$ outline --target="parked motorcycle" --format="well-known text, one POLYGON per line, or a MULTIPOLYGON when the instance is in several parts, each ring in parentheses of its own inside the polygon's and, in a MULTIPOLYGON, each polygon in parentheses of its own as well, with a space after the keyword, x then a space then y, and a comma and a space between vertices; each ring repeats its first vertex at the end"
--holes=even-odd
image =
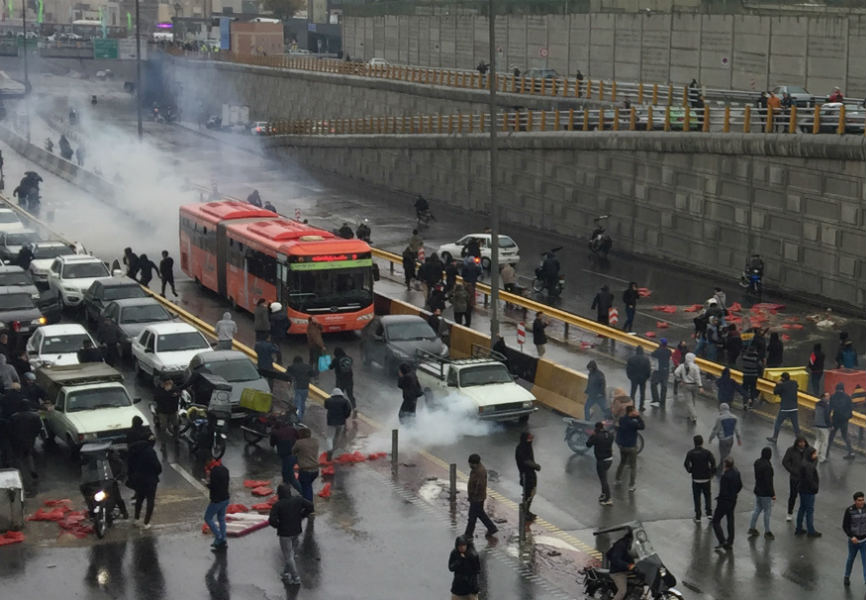
MULTIPOLYGON (((624 524, 596 531, 592 534, 597 536, 609 533, 631 534, 631 542, 629 553, 633 560, 634 567, 628 574, 625 600, 681 600, 685 597, 674 587, 678 581, 667 569, 655 551, 641 522, 634 521, 624 524)), ((614 597, 618 589, 608 569, 589 566, 581 570, 582 580, 586 598, 607 599, 614 597)))
POLYGON ((546 289, 549 297, 554 298, 559 297, 565 289, 565 277, 561 274, 559 275, 556 283, 548 289, 548 283, 544 275, 544 262, 549 254, 554 254, 563 248, 558 247, 550 250, 542 254, 542 260, 535 270, 535 279, 532 284, 532 288, 535 293, 540 294, 546 289))
POLYGON ((603 215, 594 219, 596 226, 590 236, 589 247, 592 253, 603 258, 607 258, 607 256, 612 247, 612 238, 607 232, 603 223, 610 217, 607 215, 603 215))
MULTIPOLYGON (((203 375, 211 391, 208 404, 193 404, 192 398, 187 390, 181 392, 178 415, 179 429, 179 437, 187 442, 191 453, 209 450, 212 457, 221 459, 226 449, 231 413, 231 385, 221 377, 213 375, 203 375)), ((196 398, 200 403, 202 398, 196 398)))
POLYGON ((762 280, 764 268, 764 263, 760 256, 756 254, 751 256, 745 267, 740 280, 740 286, 747 289, 746 291, 759 297, 762 295, 762 280))
POLYGON ((82 463, 82 481, 80 489, 88 509, 89 516, 93 523, 94 531, 99 539, 103 538, 115 519, 121 515, 122 500, 117 475, 112 468, 112 442, 100 442, 98 443, 86 443, 81 447, 80 452, 82 463))
MULTIPOLYGON (((581 455, 586 455, 591 449, 586 446, 586 442, 594 431, 594 422, 564 416, 563 420, 566 424, 566 427, 564 439, 569 448, 576 454, 581 455)), ((638 431, 637 436, 637 451, 639 455, 644 447, 644 438, 638 431)), ((614 432, 615 436, 616 426, 613 421, 607 420, 604 423, 606 428, 614 432)))

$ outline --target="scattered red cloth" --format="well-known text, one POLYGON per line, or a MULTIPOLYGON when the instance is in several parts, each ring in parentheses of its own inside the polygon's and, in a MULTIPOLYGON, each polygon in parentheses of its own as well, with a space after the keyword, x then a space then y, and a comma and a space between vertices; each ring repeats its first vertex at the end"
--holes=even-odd
POLYGON ((783 341, 790 341, 791 337, 790 336, 786 334, 782 334, 781 337, 783 341))
POLYGON ((332 465, 328 465, 330 466, 323 467, 320 473, 324 476, 333 476, 335 473, 335 467, 332 465))
POLYGON ((582 341, 581 340, 580 345, 581 349, 584 350, 590 349, 594 347, 590 342, 582 341))
POLYGON ((256 496, 269 496, 274 493, 274 489, 266 486, 262 486, 251 489, 251 493, 256 496))
POLYGON ((331 483, 325 483, 322 489, 317 495, 322 498, 329 498, 331 495, 331 483))
POLYGON ((801 324, 797 323, 795 324, 793 324, 792 327, 795 330, 801 330, 805 327, 801 324))
MULTIPOLYGON (((240 512, 248 512, 248 508, 243 504, 230 504, 226 509, 226 514, 232 514, 240 512)), ((255 491, 252 492, 255 493, 255 491)))
POLYGON ((733 302, 727 309, 731 312, 741 312, 742 310, 742 305, 738 302, 733 302))
POLYGON ((653 310, 666 313, 675 313, 677 309, 675 305, 657 305, 652 307, 653 310))
POLYGON ((639 297, 642 298, 648 297, 650 296, 652 292, 647 288, 645 288, 641 287, 643 288, 638 288, 639 297))
POLYGON ((667 322, 661 321, 657 321, 656 325, 658 329, 665 329, 669 328, 669 324, 667 322))
POLYGON ((373 453, 369 454, 367 458, 371 461, 386 457, 389 454, 386 452, 375 452, 377 453, 373 453))
POLYGON ((357 451, 351 454, 347 453, 342 454, 336 458, 336 462, 343 464, 364 462, 368 459, 361 452, 357 451))
POLYGON ((332 464, 332 461, 329 461, 327 457, 327 452, 324 452, 319 455, 318 463, 320 466, 324 466, 332 464))
POLYGON ((271 482, 268 480, 244 480, 244 488, 256 488, 265 486, 270 485, 271 482))
POLYGON ((653 331, 649 331, 645 333, 645 337, 651 338, 655 338, 656 337, 656 333, 653 331))
POLYGON ((30 521, 53 521, 58 522, 62 520, 65 514, 69 509, 64 507, 60 507, 51 510, 47 510, 40 508, 32 515, 26 518, 30 521))
POLYGON ((61 499, 59 500, 46 500, 43 504, 44 506, 53 507, 61 507, 71 508, 71 500, 67 499, 61 499))
POLYGON ((275 494, 269 498, 266 502, 271 506, 275 504, 278 500, 279 499, 277 494, 275 494))
POLYGON ((782 304, 772 303, 758 303, 753 306, 754 308, 773 311, 777 311, 784 310, 786 306, 782 304))
POLYGON ((788 323, 783 323, 781 327, 786 330, 790 330, 792 327, 792 325, 788 323))
POLYGON ((255 511, 270 511, 270 510, 272 506, 273 505, 267 502, 261 502, 263 503, 259 503, 252 505, 251 509, 255 511))
POLYGON ((690 306, 685 308, 684 307, 684 312, 690 312, 688 313, 696 312, 702 309, 704 305, 700 304, 694 304, 690 306))
POLYGON ((6 533, 0 534, 0 546, 8 545, 16 543, 20 543, 24 541, 24 536, 23 532, 17 531, 7 531, 6 533))

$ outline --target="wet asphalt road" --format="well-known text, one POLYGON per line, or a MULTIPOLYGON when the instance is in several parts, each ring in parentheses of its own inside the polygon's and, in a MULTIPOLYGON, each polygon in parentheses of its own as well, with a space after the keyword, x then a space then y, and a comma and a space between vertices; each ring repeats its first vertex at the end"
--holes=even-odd
MULTIPOLYGON (((625 489, 615 489, 615 506, 604 510, 596 504, 597 490, 593 461, 573 456, 562 441, 563 426, 558 416, 542 409, 530 421, 536 437, 536 459, 543 465, 536 511, 555 526, 592 545, 592 527, 638 518, 646 522, 655 546, 673 572, 687 583, 686 597, 738 598, 763 596, 769 598, 844 597, 840 583, 845 547, 839 527, 842 509, 850 500, 850 491, 862 485, 863 459, 848 463, 840 460, 841 452, 821 468, 822 490, 817 500, 816 525, 826 536, 818 541, 793 538, 778 506, 786 497, 787 482, 775 457, 778 500, 773 523, 777 541, 747 543, 744 533, 751 506, 751 461, 756 457, 769 430, 766 418, 752 414, 743 419, 744 445, 733 452, 743 470, 744 488, 738 508, 738 536, 732 556, 719 558, 710 550, 715 543, 707 524, 693 525, 688 480, 680 465, 694 431, 708 433, 714 411, 710 401, 700 408, 698 426, 693 430, 677 410, 648 414, 647 448, 639 459, 638 491, 631 496, 625 489)), ((388 532, 380 542, 362 535, 349 536, 349 543, 331 545, 330 556, 339 556, 340 568, 357 560, 358 551, 362 552, 366 569, 359 569, 358 579, 367 581, 377 597, 406 583, 398 567, 365 562, 386 546, 391 561, 410 555, 415 565, 444 563, 451 536, 445 524, 427 523, 424 509, 407 508, 408 518, 394 519, 390 511, 376 512, 385 482, 376 479, 375 467, 362 467, 371 471, 371 477, 347 478, 354 507, 333 520, 357 519, 366 530, 388 532), (383 579, 380 571, 386 570, 399 581, 383 579), (440 528, 446 530, 440 542, 432 543, 440 528), (365 505, 362 499, 368 493, 376 497, 365 505), (401 544, 387 543, 396 536, 401 544), (420 523, 418 531, 409 527, 420 523)), ((408 199, 396 199, 363 190, 348 191, 338 183, 334 188, 312 178, 272 169, 266 161, 252 160, 246 153, 234 153, 231 160, 246 161, 244 177, 220 179, 220 189, 240 196, 255 185, 266 199, 271 198, 285 213, 302 204, 304 214, 336 225, 357 215, 372 215, 374 240, 397 250, 404 235, 406 218, 395 215, 398 206, 411 215, 408 199)), ((60 201, 54 217, 59 226, 105 257, 118 253, 126 241, 154 254, 176 236, 173 219, 151 229, 141 223, 127 228, 115 212, 104 209, 56 179, 46 178, 48 183, 63 191, 64 210, 60 201), (94 226, 94 210, 98 215, 96 226, 118 229, 124 234, 108 236, 94 226)), ((163 580, 182 586, 193 572, 200 578, 212 566, 192 523, 204 502, 182 477, 169 471, 163 489, 178 489, 177 520, 186 516, 184 532, 173 525, 155 530, 163 580), (172 562, 172 556, 183 556, 183 568, 172 562), (191 543, 201 551, 190 554, 191 543)), ((499 475, 490 487, 513 499, 519 497, 512 454, 519 430, 505 425, 483 435, 460 435, 446 443, 418 438, 429 452, 463 469, 468 453, 480 452, 489 469, 499 475)), ((259 532, 233 546, 229 556, 230 591, 237 597, 270 597, 269 588, 283 594, 271 575, 276 563, 271 563, 260 578, 255 576, 264 560, 248 560, 248 555, 267 557, 273 550, 271 533, 259 532), (271 576, 263 593, 255 584, 271 576)), ((88 579, 88 548, 57 549, 46 539, 6 578, 12 585, 25 586, 37 565, 56 564, 57 573, 79 573, 56 580, 76 582, 84 594, 102 594, 88 579)), ((378 369, 360 371, 356 373, 356 391, 362 411, 374 421, 386 425, 394 421, 400 395, 378 369)), ((157 143, 162 151, 188 157, 193 145, 195 160, 184 160, 185 171, 204 178, 217 171, 212 162, 229 152, 223 147, 204 149, 191 134, 169 128, 157 128, 157 143)), ((236 444, 229 451, 229 465, 236 477, 255 476, 275 467, 274 458, 265 452, 242 453, 236 444)), ((191 285, 182 285, 184 307, 214 322, 225 308, 209 294, 201 295, 191 285)), ((48 457, 46 483, 52 493, 74 493, 75 471, 48 457)), ((417 585, 432 597, 446 594, 447 573, 441 568, 414 570, 412 582, 420 578, 430 582, 417 585)), ((697 302, 710 282, 690 281, 655 291, 654 301, 666 302, 686 288, 697 302)), ((436 243, 473 218, 456 215, 453 221, 441 217, 428 234, 428 247, 436 243)), ((400 471, 415 485, 426 477, 411 473, 414 468, 442 478, 436 466, 413 458, 413 466, 400 471)), ((602 363, 610 384, 623 385, 625 378, 614 360, 602 363)), ((575 307, 588 300, 601 276, 585 274, 590 283, 581 287, 575 307)), ((587 356, 562 347, 556 354, 580 369, 587 356)), ((316 536, 321 548, 340 535, 320 526, 325 518, 316 522, 316 536)), ((357 342, 351 334, 328 343, 344 345, 360 366, 357 342)), ((357 442, 367 449, 379 449, 387 437, 370 433, 357 442)), ((124 572, 116 552, 104 552, 99 560, 111 562, 110 575, 124 572)), ((322 597, 354 597, 355 588, 339 590, 321 585, 322 597)), ((494 597, 544 597, 538 589, 523 593, 500 590, 494 597)), ((632 278, 629 270, 613 259, 610 266, 622 280, 632 278)), ((663 281, 671 275, 642 267, 649 281, 663 281)), ((135 533, 128 544, 126 564, 136 564, 135 533)), ((513 233, 527 258, 532 238, 513 233)), ((251 337, 249 316, 238 316, 246 337, 251 337)), ((160 598, 159 586, 155 586, 137 597, 160 598)), ((197 466, 181 457, 178 462, 195 475, 197 466)), ((855 576, 852 597, 860 597, 859 579, 855 576)), ((789 433, 781 435, 780 450, 792 440, 789 433)), ((14 169, 11 151, 7 151, 7 173, 14 169)), ((398 298, 404 293, 397 285, 388 289, 398 298)), ((545 572, 553 579, 562 580, 553 567, 545 572)), ((339 585, 343 576, 320 579, 339 585)), ((502 577, 514 570, 502 561, 502 577)), ((209 587, 197 585, 198 595, 204 596, 209 587)), ((148 207, 142 220, 152 222, 146 213, 159 213, 148 207)), ((304 349, 296 342, 286 353, 304 349)), ((138 544, 142 555, 148 551, 146 544, 138 544)), ((655 315, 650 314, 644 323, 653 324, 655 315)), ((499 569, 497 560, 485 561, 499 569)), ((22 552, 14 547, 3 552, 22 552)), ((14 559, 2 564, 17 565, 14 559)))

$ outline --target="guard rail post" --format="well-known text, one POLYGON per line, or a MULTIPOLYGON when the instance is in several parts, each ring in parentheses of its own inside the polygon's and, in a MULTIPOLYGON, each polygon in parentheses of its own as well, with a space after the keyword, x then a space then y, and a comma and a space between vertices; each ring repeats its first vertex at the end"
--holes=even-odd
POLYGON ((354 123, 354 119, 348 119, 348 133, 350 134, 354 134, 355 130, 354 123))
POLYGON ((560 112, 562 112, 558 109, 554 111, 554 118, 555 116, 554 125, 554 131, 559 131, 560 129, 560 112))
POLYGON ((683 93, 682 106, 687 108, 688 104, 689 92, 689 87, 684 85, 683 89, 683 93))
POLYGON ((583 131, 588 131, 589 129, 589 114, 588 110, 584 107, 583 112, 583 131))
POLYGON ((664 127, 664 131, 669 133, 670 129, 670 104, 668 104, 665 108, 664 127))
POLYGON ((765 128, 765 133, 774 133, 774 123, 775 111, 773 106, 768 105, 767 108, 765 128))
POLYGON ((619 129, 619 107, 614 107, 613 122, 613 131, 618 131, 619 129))
POLYGON ((837 130, 837 134, 841 135, 845 133, 846 127, 846 109, 844 104, 841 104, 839 110, 839 116, 837 130))
POLYGON ((383 132, 383 119, 384 118, 380 117, 377 120, 377 125, 376 130, 377 128, 377 133, 382 134, 383 132))
POLYGON ((796 133, 797 127, 797 106, 792 104, 790 108, 788 132, 792 134, 796 133))
POLYGON ((744 108, 744 114, 743 133, 750 133, 751 125, 751 106, 747 104, 744 108))
POLYGON ((723 126, 723 133, 730 133, 730 118, 731 114, 729 105, 726 105, 725 108, 723 126))
POLYGON ((655 106, 658 102, 658 84, 653 84, 652 96, 652 100, 651 104, 655 106))
POLYGON ((580 79, 575 79, 574 82, 574 97, 576 98, 580 98, 580 79))
POLYGON ((604 129, 604 113, 603 109, 597 109, 598 121, 597 126, 597 130, 599 131, 603 131, 604 129))
POLYGON ((525 91, 526 76, 521 76, 520 83, 519 93, 524 95, 525 91))
POLYGON ((671 83, 668 87, 668 94, 667 105, 669 106, 673 104, 673 89, 674 89, 672 84, 671 83))
POLYGON ((587 80, 586 93, 586 98, 590 98, 592 93, 592 80, 587 80))
POLYGON ((636 131, 636 110, 633 106, 630 108, 629 123, 629 131, 636 131))
POLYGON ((574 128, 574 109, 570 107, 569 111, 568 124, 568 130, 573 132, 574 128))
POLYGON ((816 104, 813 111, 813 122, 812 133, 816 134, 820 133, 820 105, 816 104))
POLYGON ((527 111, 527 131, 533 131, 533 112, 534 111, 531 110, 527 111))
POLYGON ((535 91, 535 78, 533 77, 529 79, 529 87, 530 85, 529 93, 530 95, 534 95, 535 91))
POLYGON ((653 105, 649 105, 647 111, 647 121, 646 130, 648 131, 652 131, 653 127, 653 105))
POLYGON ((541 114, 540 131, 546 131, 546 117, 547 111, 543 110, 542 109, 541 114))
POLYGON ((643 104, 644 86, 642 82, 638 84, 638 92, 637 103, 639 104, 643 104))
POLYGON ((706 104, 704 105, 703 118, 702 131, 706 133, 710 131, 710 107, 706 104))
POLYGON ((611 100, 612 102, 616 102, 617 98, 617 85, 615 80, 614 80, 611 85, 611 100))
POLYGON ((682 131, 686 132, 690 131, 691 112, 691 108, 689 105, 685 105, 684 116, 682 127, 682 131))
POLYGON ((551 80, 551 95, 553 96, 557 96, 558 94, 557 80, 555 78, 551 80))

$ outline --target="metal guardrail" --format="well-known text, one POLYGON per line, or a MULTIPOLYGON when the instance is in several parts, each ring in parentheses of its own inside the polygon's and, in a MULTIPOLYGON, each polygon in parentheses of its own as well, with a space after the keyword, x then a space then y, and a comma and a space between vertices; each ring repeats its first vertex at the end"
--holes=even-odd
MULTIPOLYGON (((769 108, 737 107, 728 106, 718 107, 705 106, 700 108, 668 106, 662 107, 644 106, 625 108, 590 108, 544 111, 529 110, 497 113, 495 125, 498 131, 509 133, 559 131, 688 131, 708 133, 800 133, 807 134, 830 133, 841 134, 850 133, 866 135, 866 109, 855 105, 827 104, 808 109, 793 107, 786 111, 769 108)), ((320 120, 307 119, 269 122, 262 132, 267 136, 294 135, 378 135, 413 134, 470 134, 488 132, 490 124, 489 114, 439 114, 434 115, 374 116, 320 120)))

